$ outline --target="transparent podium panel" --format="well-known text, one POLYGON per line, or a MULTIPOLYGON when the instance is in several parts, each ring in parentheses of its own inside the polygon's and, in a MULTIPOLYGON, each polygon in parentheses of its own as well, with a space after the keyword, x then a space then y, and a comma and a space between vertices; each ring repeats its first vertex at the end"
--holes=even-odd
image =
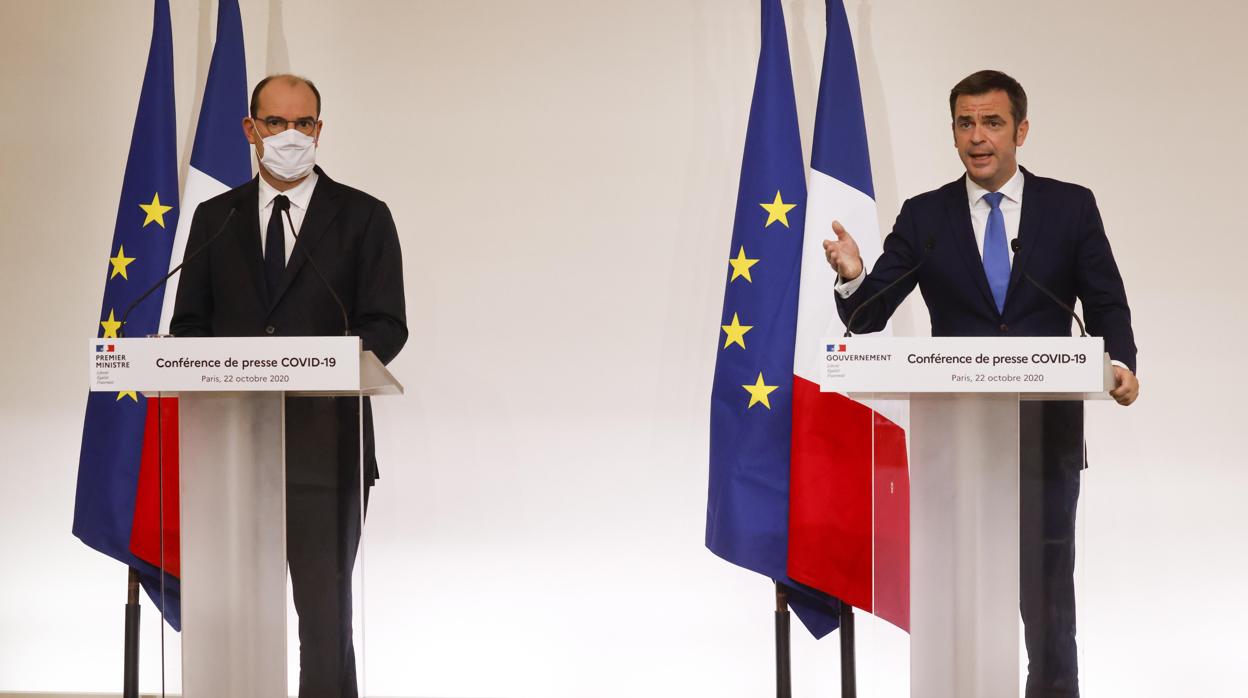
POLYGON ((871 506, 872 558, 871 613, 856 613, 856 662, 859 667, 858 695, 885 698, 904 698, 910 695, 909 653, 910 649, 910 513, 911 499, 909 431, 912 419, 908 400, 863 400, 870 409, 871 506))
POLYGON ((180 633, 183 621, 181 603, 182 560, 180 555, 179 438, 179 398, 175 395, 135 393, 133 399, 141 404, 145 414, 143 438, 138 464, 129 549, 139 561, 130 569, 131 599, 136 605, 136 623, 132 629, 128 618, 127 635, 136 634, 137 674, 131 675, 127 666, 125 687, 141 688, 144 694, 179 694, 182 671, 180 633), (155 602, 155 609, 140 610, 147 602, 142 595, 155 602))
POLYGON ((1086 466, 1085 419, 1086 402, 1076 401, 1030 400, 1023 394, 1019 412, 1019 536, 1021 643, 1020 652, 1021 682, 1032 695, 1074 695, 1078 686, 1080 652, 1076 616, 1081 585, 1077 557, 1084 548, 1079 544, 1079 499, 1086 466))
MULTIPOLYGON (((1077 650, 1075 640, 1075 522, 1080 474, 1084 464, 1083 403, 1007 394, 913 394, 910 401, 909 448, 909 667, 910 696, 926 698, 995 698, 1024 695, 1029 681, 1039 696, 1071 691, 1077 684, 1077 650)), ((884 536, 877 526, 876 550, 888 549, 894 536, 884 536)), ((877 478, 885 470, 876 463, 877 478)), ((882 508, 877 496, 877 520, 882 508)))
MULTIPOLYGON (((819 396, 825 402, 822 419, 794 421, 794 444, 790 461, 789 544, 787 570, 791 579, 852 606, 852 631, 842 616, 842 626, 825 640, 846 651, 852 639, 857 695, 879 698, 901 698, 910 695, 909 670, 910 584, 910 477, 908 434, 912 419, 907 399, 830 393, 819 396)), ((836 672, 849 671, 838 664, 836 672)))
POLYGON ((155 569, 165 568, 165 581, 154 593, 167 621, 161 640, 161 694, 194 698, 295 696, 302 694, 364 695, 362 533, 372 469, 366 454, 367 402, 362 396, 308 397, 272 392, 198 392, 171 398, 147 397, 149 426, 158 419, 157 443, 144 443, 144 469, 151 467, 155 478, 141 475, 135 515, 137 532, 141 518, 156 522, 148 547, 155 569), (168 637, 171 628, 181 630, 180 636, 168 637), (144 480, 156 482, 145 493, 144 480))
POLYGON ((356 397, 292 396, 286 398, 286 557, 290 588, 286 600, 289 695, 364 696, 363 531, 370 486, 374 478, 365 443, 366 398, 356 397))

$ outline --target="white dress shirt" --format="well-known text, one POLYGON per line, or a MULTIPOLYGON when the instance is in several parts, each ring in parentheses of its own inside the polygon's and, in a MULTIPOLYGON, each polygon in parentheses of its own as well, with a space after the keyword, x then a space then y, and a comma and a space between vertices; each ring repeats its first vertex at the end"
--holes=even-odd
MULTIPOLYGON (((1009 261, 1012 267, 1014 252, 1008 242, 1017 238, 1022 206, 1024 183, 1024 176, 1021 168, 1017 168, 1015 174, 998 190, 1004 195, 999 205, 1004 219, 1009 261)), ((965 180, 972 225, 977 244, 982 260, 986 226, 991 207, 983 197, 990 192, 966 176, 965 180)), ((865 278, 866 272, 865 267, 858 277, 850 281, 839 280, 835 287, 836 292, 843 298, 847 298, 857 290, 865 278)))
POLYGON ((313 171, 296 186, 284 192, 280 192, 267 183, 263 177, 259 177, 259 219, 262 257, 265 252, 268 224, 274 209, 273 200, 280 194, 284 194, 290 201, 290 221, 282 215, 285 242, 284 244, 285 260, 288 264, 296 239, 290 227, 292 220, 297 231, 301 229, 313 191, 319 176, 313 171))
MULTIPOLYGON (((1014 254, 1010 241, 1017 238, 1021 214, 1024 183, 1024 175, 1021 168, 1017 168, 1015 173, 998 191, 1004 195, 999 206, 1004 219, 1008 257, 1012 268, 1014 254)), ((966 177, 966 185, 971 218, 977 245, 982 259, 984 251, 984 241, 987 222, 992 207, 983 197, 990 192, 966 177)))

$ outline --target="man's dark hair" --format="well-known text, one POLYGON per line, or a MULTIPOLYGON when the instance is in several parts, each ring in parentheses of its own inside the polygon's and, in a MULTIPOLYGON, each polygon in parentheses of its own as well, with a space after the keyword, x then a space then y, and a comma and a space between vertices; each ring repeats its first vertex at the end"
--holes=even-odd
POLYGON ((1027 96, 1021 85, 1013 78, 1002 72, 994 70, 981 70, 968 76, 955 85, 951 91, 949 99, 951 117, 955 116, 956 101, 958 97, 980 95, 997 90, 1004 91, 1009 98, 1015 126, 1016 129, 1027 116, 1027 96))
POLYGON ((249 111, 252 118, 257 117, 259 95, 265 86, 275 79, 285 80, 291 84, 301 83, 307 85, 314 94, 316 101, 316 117, 319 118, 321 107, 321 97, 318 89, 312 81, 304 77, 292 74, 281 73, 267 76, 256 85, 251 95, 249 111))

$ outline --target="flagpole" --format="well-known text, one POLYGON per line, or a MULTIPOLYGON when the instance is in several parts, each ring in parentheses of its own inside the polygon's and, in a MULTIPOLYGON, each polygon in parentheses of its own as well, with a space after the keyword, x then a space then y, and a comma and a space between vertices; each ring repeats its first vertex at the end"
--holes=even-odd
POLYGON ((781 583, 775 582, 775 599, 776 603, 775 622, 776 668, 777 698, 791 698, 790 614, 787 601, 787 591, 781 583))
POLYGON ((127 603, 125 609, 125 629, 123 671, 123 698, 138 698, 139 629, 140 613, 139 595, 140 583, 139 572, 131 566, 128 573, 128 588, 127 603))
POLYGON ((852 606, 842 600, 840 614, 840 636, 841 668, 841 692, 842 698, 856 698, 856 677, 854 635, 854 619, 852 606))

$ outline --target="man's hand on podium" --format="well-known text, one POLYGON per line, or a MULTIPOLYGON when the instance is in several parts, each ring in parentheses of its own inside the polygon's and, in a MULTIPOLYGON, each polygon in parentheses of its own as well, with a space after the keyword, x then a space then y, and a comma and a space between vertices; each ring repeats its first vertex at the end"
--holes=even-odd
POLYGON ((863 271, 863 264, 859 249, 855 241, 838 221, 833 221, 832 226, 833 231, 836 236, 836 241, 824 240, 823 245, 828 262, 843 281, 851 281, 859 277, 863 271))
POLYGON ((1133 403, 1139 395, 1139 382, 1135 375, 1128 369, 1114 364, 1113 369, 1115 380, 1115 388, 1109 393, 1120 405, 1127 406, 1133 403))

